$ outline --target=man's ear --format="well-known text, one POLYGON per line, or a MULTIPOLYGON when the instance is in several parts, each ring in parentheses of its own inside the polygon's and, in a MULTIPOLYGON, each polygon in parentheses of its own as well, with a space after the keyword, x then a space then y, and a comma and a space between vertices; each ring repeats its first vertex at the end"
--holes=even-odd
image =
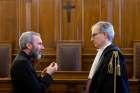
POLYGON ((107 38, 108 36, 108 34, 106 32, 104 33, 107 38))
POLYGON ((32 44, 31 43, 27 43, 26 46, 28 49, 32 49, 32 44))

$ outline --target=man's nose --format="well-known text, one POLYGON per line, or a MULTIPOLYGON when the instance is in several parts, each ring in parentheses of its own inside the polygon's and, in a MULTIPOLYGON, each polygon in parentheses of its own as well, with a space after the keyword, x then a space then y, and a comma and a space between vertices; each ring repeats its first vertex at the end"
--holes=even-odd
POLYGON ((42 45, 42 49, 45 49, 44 45, 42 45))

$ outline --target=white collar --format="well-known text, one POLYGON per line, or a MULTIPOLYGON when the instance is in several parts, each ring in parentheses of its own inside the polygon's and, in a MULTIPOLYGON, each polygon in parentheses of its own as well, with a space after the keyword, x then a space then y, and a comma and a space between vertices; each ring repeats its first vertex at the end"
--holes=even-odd
POLYGON ((110 42, 108 43, 103 47, 98 49, 96 50, 98 51, 102 51, 110 45, 111 45, 111 42, 110 42))

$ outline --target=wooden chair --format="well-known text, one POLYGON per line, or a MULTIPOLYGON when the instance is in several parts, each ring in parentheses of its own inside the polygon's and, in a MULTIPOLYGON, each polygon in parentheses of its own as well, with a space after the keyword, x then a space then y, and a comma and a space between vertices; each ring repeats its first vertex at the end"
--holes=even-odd
POLYGON ((1 42, 0 43, 0 77, 8 77, 9 75, 9 70, 11 62, 11 45, 9 43, 1 42))
POLYGON ((81 41, 58 41, 57 46, 57 54, 56 59, 58 63, 59 67, 59 70, 62 71, 80 71, 81 69, 81 41))
POLYGON ((134 70, 133 74, 134 72, 133 78, 136 79, 140 79, 140 41, 134 41, 133 44, 133 55, 134 55, 133 59, 134 65, 133 66, 134 70))

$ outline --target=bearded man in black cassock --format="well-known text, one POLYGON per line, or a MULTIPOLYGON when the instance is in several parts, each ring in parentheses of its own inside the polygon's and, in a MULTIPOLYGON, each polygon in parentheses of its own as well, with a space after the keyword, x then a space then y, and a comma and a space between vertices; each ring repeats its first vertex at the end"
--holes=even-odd
POLYGON ((119 48, 112 44, 112 41, 114 37, 115 32, 114 31, 112 24, 108 22, 101 21, 97 23, 90 29, 92 29, 92 33, 91 40, 93 41, 94 45, 97 49, 98 51, 91 68, 88 78, 88 80, 86 88, 86 93, 129 93, 129 86, 128 81, 125 64, 124 58, 119 48))

